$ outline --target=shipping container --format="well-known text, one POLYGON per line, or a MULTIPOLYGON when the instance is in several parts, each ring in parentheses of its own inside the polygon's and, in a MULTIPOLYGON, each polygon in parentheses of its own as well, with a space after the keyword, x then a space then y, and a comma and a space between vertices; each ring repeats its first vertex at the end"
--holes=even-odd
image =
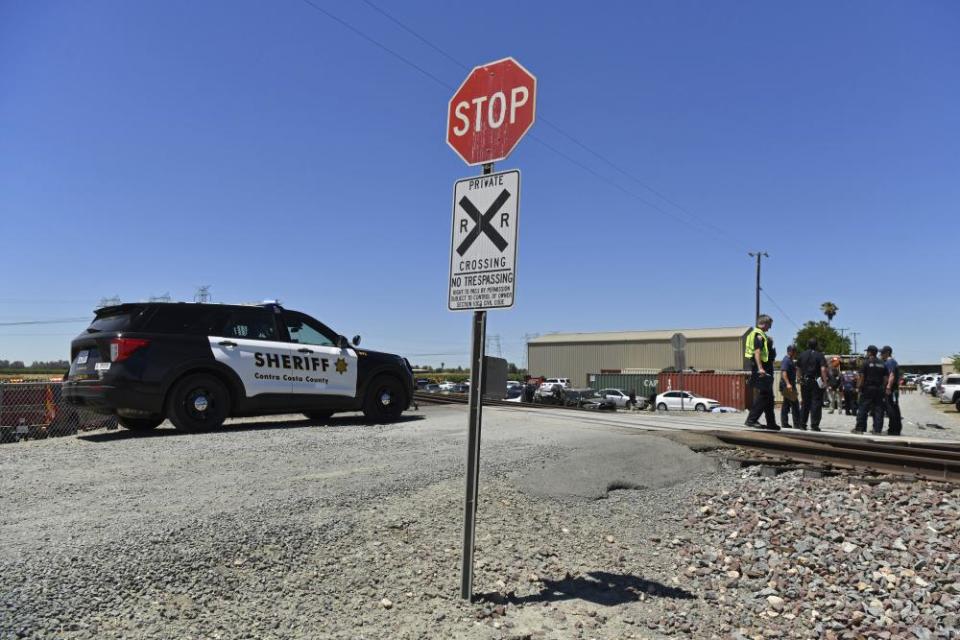
MULTIPOLYGON (((750 373, 743 371, 730 371, 732 372, 683 373, 683 390, 716 400, 723 406, 727 406, 742 410, 749 409, 751 401, 751 389, 748 384, 750 373)), ((658 388, 660 393, 670 390, 679 390, 679 374, 674 372, 663 372, 659 374, 658 388)))
POLYGON ((636 392, 638 397, 648 398, 657 394, 659 372, 655 370, 633 370, 629 373, 606 373, 587 374, 589 387, 596 390, 612 388, 621 390, 628 393, 632 390, 636 392))

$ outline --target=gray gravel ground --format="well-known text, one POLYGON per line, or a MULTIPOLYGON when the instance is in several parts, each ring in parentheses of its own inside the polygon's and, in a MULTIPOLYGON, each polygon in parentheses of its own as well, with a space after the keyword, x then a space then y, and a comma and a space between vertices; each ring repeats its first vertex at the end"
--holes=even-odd
POLYGON ((165 428, 149 438, 114 432, 4 446, 0 455, 0 638, 558 638, 765 637, 956 637, 957 592, 956 494, 932 484, 850 485, 845 480, 803 481, 789 474, 770 480, 718 469, 715 460, 661 437, 615 427, 583 426, 545 416, 529 419, 515 411, 486 409, 477 541, 476 604, 458 599, 466 419, 464 408, 440 406, 395 425, 367 427, 349 416, 322 427, 295 420, 247 421, 213 434, 177 435, 165 428))

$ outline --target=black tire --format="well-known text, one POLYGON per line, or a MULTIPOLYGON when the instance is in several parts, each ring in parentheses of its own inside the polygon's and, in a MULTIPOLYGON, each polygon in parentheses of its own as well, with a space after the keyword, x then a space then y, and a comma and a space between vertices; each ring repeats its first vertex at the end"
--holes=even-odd
POLYGON ((163 417, 151 418, 138 418, 118 417, 117 419, 120 426, 132 431, 139 431, 141 432, 153 430, 163 422, 163 417))
POLYGON ((333 411, 312 411, 303 414, 311 421, 321 423, 325 423, 330 420, 334 413, 333 411))
POLYGON ((666 404, 661 402, 657 406, 657 410, 660 411, 667 411, 668 409, 667 405, 666 404))
POLYGON ((704 404, 700 403, 695 405, 695 411, 700 412, 705 412, 706 408, 704 404))
POLYGON ((391 376, 381 375, 374 378, 369 385, 363 403, 362 410, 366 419, 375 423, 392 422, 399 419, 407 403, 406 395, 399 381, 391 376))
POLYGON ((191 432, 215 429, 221 426, 229 413, 230 399, 228 389, 216 378, 207 374, 195 374, 184 377, 174 385, 168 397, 167 416, 178 430, 191 432))

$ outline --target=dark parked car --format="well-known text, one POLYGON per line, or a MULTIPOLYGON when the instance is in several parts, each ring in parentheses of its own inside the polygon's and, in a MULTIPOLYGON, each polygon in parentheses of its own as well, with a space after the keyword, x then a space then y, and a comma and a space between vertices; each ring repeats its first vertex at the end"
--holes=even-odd
POLYGON ((594 410, 616 410, 616 403, 599 395, 597 391, 593 389, 565 389, 563 396, 563 404, 566 406, 575 406, 579 408, 594 410))

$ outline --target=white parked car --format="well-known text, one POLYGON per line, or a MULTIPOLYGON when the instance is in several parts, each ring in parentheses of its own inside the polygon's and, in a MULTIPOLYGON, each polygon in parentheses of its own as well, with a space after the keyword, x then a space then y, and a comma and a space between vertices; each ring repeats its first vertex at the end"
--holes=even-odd
POLYGON ((713 408, 721 406, 719 402, 715 400, 697 395, 691 392, 681 391, 669 391, 656 396, 655 405, 658 411, 673 410, 692 410, 700 412, 711 411, 713 408))
POLYGON ((921 384, 921 389, 924 393, 928 393, 932 395, 936 395, 936 390, 941 380, 941 375, 936 375, 929 378, 930 379, 925 379, 921 384))
POLYGON ((960 402, 960 374, 949 374, 942 380, 939 390, 941 403, 955 404, 960 402))
POLYGON ((570 387, 569 378, 547 378, 539 386, 535 392, 535 400, 546 396, 550 396, 553 394, 555 387, 560 387, 562 390, 570 387))
MULTIPOLYGON (((621 389, 608 388, 602 389, 598 392, 600 396, 607 400, 613 401, 619 409, 626 407, 629 401, 629 394, 621 389)), ((637 395, 636 398, 636 406, 641 409, 645 408, 648 402, 647 398, 637 395)))

